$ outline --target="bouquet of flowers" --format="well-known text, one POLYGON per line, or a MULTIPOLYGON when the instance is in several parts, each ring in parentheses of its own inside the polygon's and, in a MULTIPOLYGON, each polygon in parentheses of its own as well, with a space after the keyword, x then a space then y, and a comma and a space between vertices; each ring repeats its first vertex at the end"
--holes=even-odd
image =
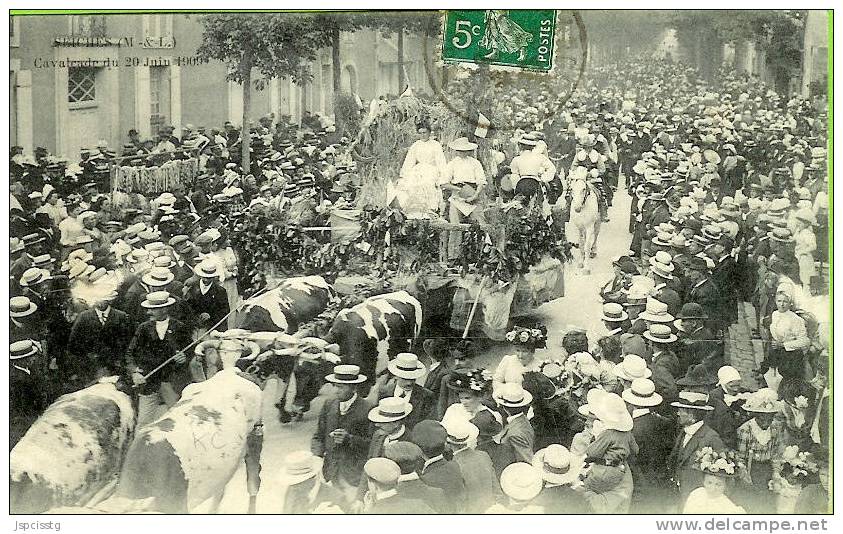
POLYGON ((547 330, 545 326, 539 324, 532 328, 516 326, 506 334, 505 338, 510 343, 516 345, 526 346, 534 348, 545 348, 547 339, 547 330))
POLYGON ((569 373, 564 366, 554 359, 545 359, 539 362, 539 372, 549 379, 554 385, 556 389, 556 396, 569 391, 572 381, 569 373))
POLYGON ((785 448, 780 460, 776 463, 773 476, 769 483, 770 490, 778 494, 788 494, 792 492, 794 488, 798 488, 810 482, 808 481, 819 472, 819 467, 810 452, 800 451, 797 445, 793 445, 785 448))
POLYGON ((609 366, 595 360, 593 356, 586 352, 580 352, 569 355, 564 364, 564 368, 570 379, 570 384, 569 389, 574 396, 584 400, 587 392, 591 389, 597 387, 608 390, 612 389, 616 383, 616 379, 609 366))
POLYGON ((740 460, 736 452, 731 450, 723 451, 719 451, 715 450, 711 447, 705 447, 696 452, 695 462, 694 467, 702 472, 719 476, 735 476, 740 470, 744 469, 744 465, 740 460))

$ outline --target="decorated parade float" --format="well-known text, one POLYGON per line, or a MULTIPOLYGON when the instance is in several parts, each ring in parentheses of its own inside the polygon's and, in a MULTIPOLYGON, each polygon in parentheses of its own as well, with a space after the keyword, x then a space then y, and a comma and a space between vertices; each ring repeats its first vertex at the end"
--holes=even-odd
POLYGON ((487 224, 469 223, 451 224, 438 213, 422 217, 407 215, 390 197, 389 190, 398 178, 407 150, 417 137, 416 128, 421 121, 427 123, 443 146, 475 128, 441 103, 406 95, 384 102, 365 119, 350 147, 357 168, 352 186, 358 194, 329 203, 314 198, 312 210, 287 210, 271 219, 257 211, 232 220, 231 242, 244 264, 241 270, 241 287, 260 289, 275 279, 312 274, 326 277, 341 295, 366 296, 405 289, 423 303, 426 332, 447 336, 449 328, 467 337, 469 332, 502 341, 511 318, 530 314, 538 305, 564 295, 564 266, 570 251, 562 224, 541 202, 522 203, 522 199, 505 200, 500 193, 500 178, 492 147, 493 140, 474 135, 477 156, 490 178, 482 203, 487 224), (446 263, 446 239, 458 230, 462 233, 462 255, 457 262, 446 263))

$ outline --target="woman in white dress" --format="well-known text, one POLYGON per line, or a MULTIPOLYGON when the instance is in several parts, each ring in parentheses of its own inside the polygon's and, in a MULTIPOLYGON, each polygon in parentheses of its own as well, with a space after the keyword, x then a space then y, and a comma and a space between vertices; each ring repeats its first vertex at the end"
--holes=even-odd
POLYGON ((431 138, 431 130, 428 123, 420 123, 417 128, 421 138, 413 143, 408 151, 400 172, 400 177, 396 185, 396 194, 400 206, 406 215, 423 216, 438 212, 443 201, 442 193, 439 186, 446 163, 443 148, 439 141, 431 138))
POLYGON ((794 305, 793 284, 780 284, 776 294, 776 310, 772 312, 769 320, 770 344, 767 359, 768 366, 778 370, 783 377, 798 378, 804 378, 804 372, 805 350, 810 347, 811 341, 808 335, 805 321, 793 311, 794 305))
POLYGON ((512 353, 504 356, 495 370, 493 377, 493 392, 497 391, 500 386, 507 383, 517 383, 521 386, 525 372, 536 370, 535 357, 536 348, 544 348, 546 344, 546 331, 541 328, 525 328, 516 326, 513 330, 506 334, 506 340, 512 345, 512 353))

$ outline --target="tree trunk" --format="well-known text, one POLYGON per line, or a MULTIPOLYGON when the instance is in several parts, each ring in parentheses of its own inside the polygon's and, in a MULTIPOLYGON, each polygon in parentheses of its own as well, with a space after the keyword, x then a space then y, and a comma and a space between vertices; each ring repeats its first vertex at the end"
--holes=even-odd
POLYGON ((397 57, 398 65, 398 94, 400 95, 404 90, 406 82, 404 70, 404 33, 403 28, 399 28, 397 32, 397 51, 398 59, 397 57))
POLYGON ((332 68, 334 100, 335 101, 341 90, 341 68, 340 45, 340 30, 334 29, 331 36, 332 56, 332 68))
POLYGON ((252 62, 251 53, 247 51, 244 55, 241 65, 242 71, 243 109, 243 113, 241 125, 241 166, 244 174, 250 174, 250 156, 251 134, 249 125, 251 106, 251 78, 252 62))

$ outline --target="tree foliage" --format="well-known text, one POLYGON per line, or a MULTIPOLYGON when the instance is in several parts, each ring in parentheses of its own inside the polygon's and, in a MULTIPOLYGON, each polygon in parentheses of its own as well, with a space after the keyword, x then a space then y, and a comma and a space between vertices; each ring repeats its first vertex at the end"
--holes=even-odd
POLYGON ((223 61, 229 68, 227 79, 242 84, 250 72, 245 69, 256 68, 260 76, 254 80, 255 86, 260 90, 273 78, 288 77, 298 84, 308 82, 313 76, 309 63, 317 58, 318 49, 329 45, 327 34, 320 28, 324 21, 317 20, 317 16, 304 13, 282 13, 242 14, 221 13, 202 16, 201 21, 203 28, 202 43, 196 53, 201 57, 223 61))

